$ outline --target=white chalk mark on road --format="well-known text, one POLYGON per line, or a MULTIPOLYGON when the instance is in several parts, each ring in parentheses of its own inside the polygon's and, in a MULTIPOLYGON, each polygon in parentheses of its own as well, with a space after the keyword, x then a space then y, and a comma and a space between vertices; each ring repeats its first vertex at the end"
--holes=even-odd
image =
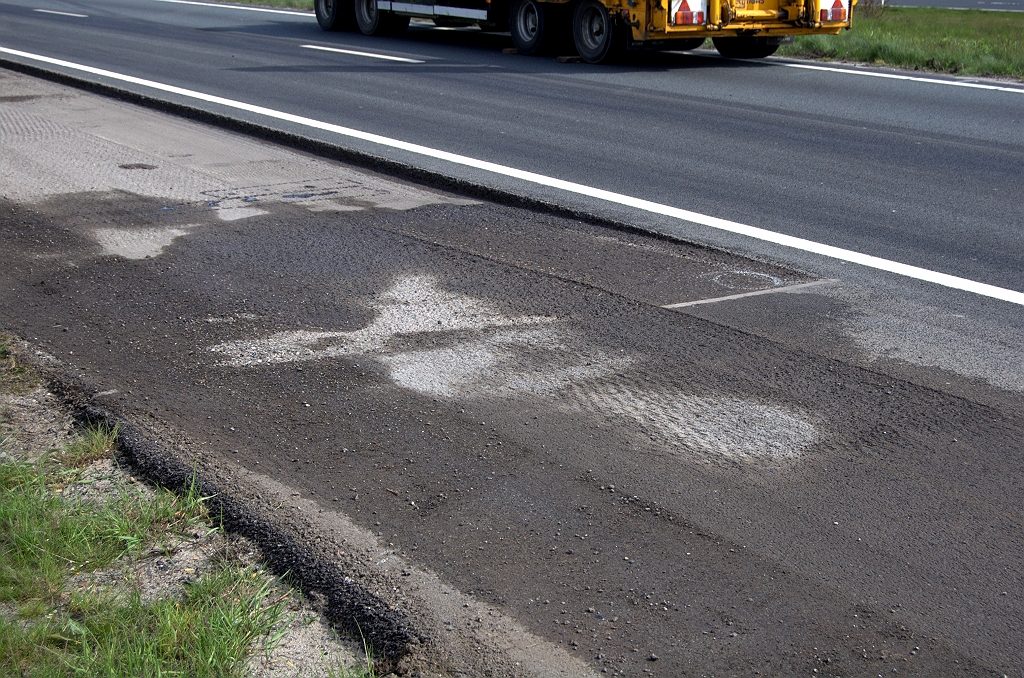
POLYGON ((127 259, 139 260, 160 255, 165 247, 169 246, 176 238, 187 235, 192 226, 184 226, 180 228, 142 228, 136 229, 104 228, 94 229, 93 235, 105 255, 121 256, 127 259))
POLYGON ((54 9, 34 9, 31 11, 37 11, 42 12, 45 14, 55 14, 59 16, 73 16, 76 18, 89 18, 89 14, 77 14, 73 12, 67 11, 58 11, 54 9))
POLYGON ((669 309, 675 309, 704 304, 715 303, 762 295, 780 293, 789 293, 824 284, 831 283, 837 281, 830 279, 824 279, 810 282, 761 290, 726 296, 665 305, 660 308, 669 309))
POLYGON ((346 49, 327 47, 309 44, 304 44, 300 47, 309 49, 365 57, 398 62, 420 64, 427 62, 415 59, 358 51, 346 49))

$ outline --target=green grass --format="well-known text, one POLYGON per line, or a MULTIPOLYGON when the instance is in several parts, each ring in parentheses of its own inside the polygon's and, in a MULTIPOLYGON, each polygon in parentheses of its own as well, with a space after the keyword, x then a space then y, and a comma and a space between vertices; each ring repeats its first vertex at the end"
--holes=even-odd
MULTIPOLYGON (((107 494, 103 501, 66 497, 69 487, 89 482, 81 467, 92 461, 113 455, 117 432, 101 425, 84 431, 59 451, 52 451, 35 463, 0 460, 0 676, 52 678, 78 676, 136 677, 141 676, 224 677, 240 676, 253 650, 269 651, 284 636, 289 618, 287 608, 296 593, 261 569, 220 561, 216 569, 185 585, 185 595, 144 602, 130 578, 117 588, 100 586, 69 592, 65 586, 73 575, 119 566, 118 560, 155 548, 169 549, 169 538, 211 528, 206 501, 194 481, 181 496, 165 490, 141 492, 135 486, 107 494)), ((372 650, 366 648, 366 665, 334 670, 337 678, 375 678, 372 650)))
POLYGON ((52 460, 61 466, 70 469, 81 468, 95 461, 106 458, 111 458, 115 449, 118 430, 116 426, 112 429, 103 423, 97 426, 89 427, 67 443, 64 450, 60 451, 52 460))
POLYGON ((49 604, 57 600, 66 580, 75 573, 106 567, 122 556, 139 550, 144 544, 159 541, 171 533, 184 531, 206 521, 206 507, 194 486, 181 497, 163 489, 150 499, 137 492, 123 491, 107 502, 67 501, 61 496, 65 488, 80 477, 79 467, 86 458, 95 459, 99 450, 112 455, 114 431, 103 428, 92 428, 71 442, 65 454, 52 454, 35 464, 7 461, 0 463, 0 602, 49 604))
POLYGON ((792 45, 783 45, 778 54, 791 56, 853 61, 946 73, 1024 78, 1024 50, 1020 44, 1024 32, 1024 13, 897 7, 890 6, 881 11, 854 13, 854 29, 842 32, 837 36, 799 36, 792 45))
POLYGON ((183 600, 166 599, 144 604, 136 592, 124 597, 92 593, 72 595, 70 602, 50 615, 41 615, 27 622, 23 620, 0 621, 0 669, 22 676, 238 676, 255 641, 271 632, 286 616, 285 601, 274 580, 254 570, 224 567, 189 584, 183 600))
POLYGON ((187 586, 185 598, 143 603, 135 587, 67 593, 63 590, 70 576, 112 566, 118 559, 161 543, 172 535, 209 528, 207 508, 194 483, 181 497, 163 489, 149 495, 128 488, 101 502, 65 498, 63 494, 71 483, 83 480, 81 464, 113 453, 115 432, 101 427, 88 430, 69 444, 64 454, 50 454, 37 463, 0 461, 0 676, 234 676, 242 669, 256 639, 267 637, 285 618, 286 600, 293 594, 277 586, 277 580, 258 570, 225 564, 187 586))

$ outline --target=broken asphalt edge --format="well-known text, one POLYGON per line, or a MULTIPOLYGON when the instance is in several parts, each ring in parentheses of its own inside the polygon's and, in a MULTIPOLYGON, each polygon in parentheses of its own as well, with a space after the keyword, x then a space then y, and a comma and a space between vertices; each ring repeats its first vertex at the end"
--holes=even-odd
POLYGON ((21 354, 39 372, 50 391, 69 408, 78 424, 105 425, 117 431, 118 458, 150 481, 180 494, 193 487, 206 497, 210 514, 228 530, 246 537, 259 546, 270 569, 303 590, 332 626, 356 638, 362 638, 380 662, 376 667, 382 674, 392 670, 404 675, 417 668, 440 672, 452 664, 432 646, 430 634, 414 622, 415 611, 406 611, 373 590, 393 591, 395 586, 384 587, 380 572, 364 573, 357 553, 347 558, 337 556, 341 548, 352 551, 353 547, 334 535, 317 517, 324 512, 313 500, 295 498, 286 487, 219 457, 219 452, 202 453, 178 434, 136 421, 136 417, 115 413, 92 403, 96 389, 70 371, 62 361, 34 350, 25 342, 21 354))
POLYGON ((686 239, 663 232, 522 194, 451 176, 442 172, 418 167, 407 163, 253 122, 206 110, 200 107, 167 100, 62 72, 24 63, 0 55, 0 67, 140 106, 240 133, 308 153, 465 197, 578 221, 594 226, 679 244, 711 253, 744 259, 782 268, 815 278, 819 275, 754 254, 734 252, 726 248, 692 239, 686 239))

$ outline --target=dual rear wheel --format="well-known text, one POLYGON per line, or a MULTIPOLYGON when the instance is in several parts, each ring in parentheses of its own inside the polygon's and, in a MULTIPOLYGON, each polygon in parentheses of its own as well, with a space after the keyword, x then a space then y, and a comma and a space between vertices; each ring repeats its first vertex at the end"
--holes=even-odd
MULTIPOLYGON (((598 0, 581 0, 574 5, 543 2, 536 0, 513 0, 510 9, 509 24, 513 42, 520 53, 528 55, 549 53, 570 47, 565 39, 569 33, 567 23, 571 23, 572 44, 581 57, 589 63, 599 63, 615 59, 625 51, 629 29, 598 0)), ((409 17, 381 11, 376 0, 313 0, 318 24, 325 30, 358 30, 367 35, 395 34, 407 30, 409 17)), ((717 37, 712 40, 720 54, 727 58, 762 58, 773 54, 779 47, 779 38, 752 37, 717 37)), ((703 39, 677 41, 674 47, 681 50, 693 49, 702 43, 703 39)))
POLYGON ((594 0, 584 0, 574 5, 549 3, 536 0, 513 0, 510 10, 510 30, 514 44, 520 53, 528 55, 552 53, 561 49, 570 50, 574 46, 583 59, 591 63, 597 63, 608 60, 616 55, 625 44, 625 33, 601 2, 594 0), (565 39, 572 34, 572 45, 565 39))
POLYGON ((330 31, 343 30, 358 30, 367 35, 379 35, 401 33, 409 26, 409 17, 396 15, 389 12, 383 12, 378 9, 376 0, 314 0, 314 8, 317 20, 322 29, 330 31))

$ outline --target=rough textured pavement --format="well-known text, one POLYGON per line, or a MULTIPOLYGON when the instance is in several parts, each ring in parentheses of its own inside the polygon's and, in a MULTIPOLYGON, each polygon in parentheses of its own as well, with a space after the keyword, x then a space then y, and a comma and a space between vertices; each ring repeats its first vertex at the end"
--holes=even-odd
POLYGON ((0 215, 0 323, 59 361, 92 389, 92 404, 172 437, 221 472, 220 486, 255 495, 271 485, 324 530, 359 543, 351 554, 338 547, 335 572, 357 562, 365 594, 384 602, 437 669, 473 674, 778 675, 1021 675, 1021 410, 1019 393, 947 372, 876 360, 856 344, 833 282, 722 253, 451 196, 10 73, 0 72, 0 185, 4 194, 0 215), (670 310, 660 306, 812 283, 816 286, 670 310))

